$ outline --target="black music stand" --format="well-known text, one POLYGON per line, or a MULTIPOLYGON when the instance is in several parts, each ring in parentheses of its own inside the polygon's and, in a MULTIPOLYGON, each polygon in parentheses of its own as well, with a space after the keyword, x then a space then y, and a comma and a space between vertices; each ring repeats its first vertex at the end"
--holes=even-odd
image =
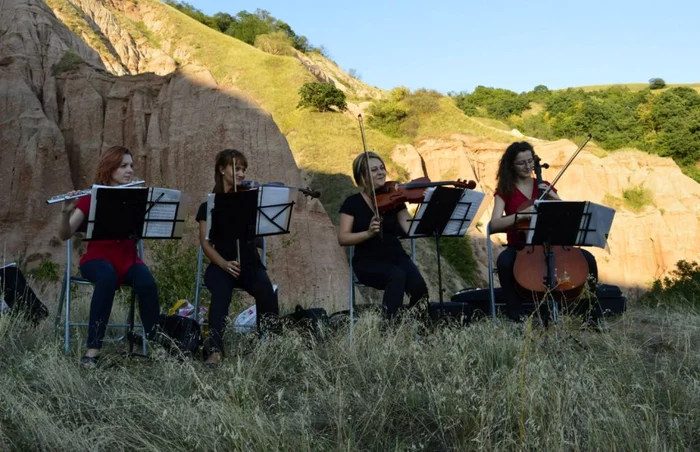
POLYGON ((436 241, 438 271, 439 305, 440 313, 443 309, 443 295, 441 267, 440 237, 461 237, 465 228, 472 221, 477 210, 472 204, 476 201, 465 201, 461 200, 466 189, 437 186, 428 200, 423 202, 417 212, 416 217, 422 212, 421 217, 408 220, 412 223, 409 232, 409 237, 434 237, 436 241), (454 232, 446 232, 447 225, 452 222, 458 226, 454 232), (463 212, 459 213, 460 207, 464 208, 463 212))
MULTIPOLYGON (((101 186, 95 188, 88 223, 86 240, 119 240, 130 239, 134 240, 133 261, 135 265, 138 253, 136 243, 145 238, 170 239, 181 239, 183 221, 182 213, 179 209, 179 191, 144 187, 122 188, 101 186), (94 215, 91 213, 94 205, 94 215)), ((133 352, 134 342, 141 340, 134 332, 135 322, 135 293, 132 289, 128 319, 129 326, 126 335, 129 346, 128 356, 147 357, 133 352)))
POLYGON ((587 236, 596 230, 590 228, 591 214, 588 210, 588 202, 582 201, 562 201, 548 202, 535 202, 536 211, 528 228, 519 228, 527 232, 526 246, 539 245, 544 246, 544 255, 547 272, 544 284, 548 309, 553 322, 558 326, 559 316, 559 310, 557 301, 551 292, 557 286, 554 273, 555 264, 552 246, 579 246, 587 244, 587 236))

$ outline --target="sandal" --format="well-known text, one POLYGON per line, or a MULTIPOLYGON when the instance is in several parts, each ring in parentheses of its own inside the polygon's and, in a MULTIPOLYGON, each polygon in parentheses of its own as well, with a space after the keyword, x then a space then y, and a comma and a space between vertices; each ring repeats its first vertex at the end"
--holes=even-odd
POLYGON ((88 356, 86 355, 81 358, 80 363, 83 368, 87 369, 91 369, 96 367, 98 363, 99 358, 99 354, 98 356, 88 356))

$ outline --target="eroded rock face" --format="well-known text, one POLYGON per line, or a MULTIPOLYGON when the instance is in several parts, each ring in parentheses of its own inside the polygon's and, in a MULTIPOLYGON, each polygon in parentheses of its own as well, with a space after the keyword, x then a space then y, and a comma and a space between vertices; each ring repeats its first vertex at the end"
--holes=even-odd
MULTIPOLYGON (((64 247, 54 238, 59 206, 45 206, 44 201, 52 195, 90 186, 99 153, 112 145, 124 145, 134 153, 137 176, 150 184, 182 189, 186 211, 193 215, 213 185, 214 155, 223 148, 235 148, 245 152, 250 164, 249 178, 260 181, 281 181, 294 186, 302 185, 301 175, 286 141, 269 114, 236 89, 219 87, 207 70, 191 65, 169 76, 150 74, 118 77, 106 72, 97 54, 63 26, 41 0, 6 0, 0 11, 0 28, 7 31, 0 38, 0 94, 4 104, 0 112, 0 134, 4 144, 0 157, 0 195, 2 199, 1 236, 5 256, 53 257, 61 263, 64 247), (51 68, 69 48, 79 54, 88 63, 79 63, 54 76, 51 68)), ((320 202, 307 200, 299 195, 292 219, 292 234, 270 238, 268 242, 270 276, 279 287, 281 303, 323 306, 333 311, 347 304, 348 268, 344 253, 337 245, 334 228, 320 202)))
MULTIPOLYGON (((653 205, 647 205, 637 212, 630 211, 619 202, 610 236, 608 250, 588 248, 597 258, 601 281, 629 287, 647 287, 651 281, 674 269, 679 259, 700 260, 700 185, 684 175, 672 160, 634 151, 622 151, 600 158, 584 149, 556 184, 563 199, 572 200, 586 200, 605 205, 615 198, 622 198, 623 191, 641 186, 653 195, 653 205)), ((484 264, 488 262, 485 243, 485 227, 490 219, 498 165, 501 156, 507 145, 472 136, 456 134, 447 139, 422 141, 416 149, 411 146, 398 147, 391 157, 407 167, 412 177, 422 176, 418 151, 424 157, 430 177, 434 180, 470 179, 479 181, 478 189, 487 193, 488 208, 480 220, 481 227, 471 232, 473 247, 478 260, 484 264)), ((566 140, 551 142, 529 139, 542 159, 551 166, 542 172, 545 180, 552 180, 576 149, 576 145, 566 140)), ((505 236, 501 234, 494 237, 494 243, 505 243, 505 236)), ((482 265, 483 276, 487 276, 486 265, 482 265)))

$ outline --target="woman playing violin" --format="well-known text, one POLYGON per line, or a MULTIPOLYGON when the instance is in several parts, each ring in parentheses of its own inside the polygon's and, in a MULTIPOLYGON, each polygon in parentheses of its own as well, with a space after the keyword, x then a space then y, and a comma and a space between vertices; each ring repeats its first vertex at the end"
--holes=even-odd
MULTIPOLYGON (((548 195, 549 199, 561 199, 554 188, 548 182, 544 182, 538 186, 532 175, 535 163, 535 155, 533 147, 530 143, 524 141, 512 143, 505 151, 499 163, 497 178, 498 182, 495 194, 495 199, 491 222, 491 233, 507 232, 507 247, 498 257, 497 266, 501 287, 504 292, 507 304, 506 308, 508 317, 515 321, 520 321, 522 317, 522 306, 516 290, 516 283, 513 270, 518 250, 522 249, 525 244, 525 232, 517 229, 518 221, 529 220, 535 208, 531 205, 522 211, 517 210, 529 200, 534 200, 538 198, 539 191, 549 189, 548 195)), ((589 273, 593 275, 593 281, 597 280, 598 275, 596 261, 592 254, 586 250, 580 249, 588 263, 589 273)))
MULTIPOLYGON (((222 358, 225 323, 234 288, 239 287, 254 297, 256 304, 258 331, 261 332, 267 322, 279 314, 277 295, 257 252, 255 240, 240 240, 238 246, 233 242, 214 243, 206 240, 207 202, 200 205, 196 219, 200 226, 200 243, 204 252, 211 262, 205 272, 204 281, 211 294, 211 305, 209 311, 209 336, 204 346, 208 355, 205 364, 213 367, 219 364, 222 358)), ((238 150, 227 149, 218 153, 215 160, 214 171, 215 184, 212 193, 232 193, 243 182, 248 165, 246 157, 238 150)))
POLYGON ((402 246, 398 238, 408 233, 410 216, 404 203, 385 212, 380 219, 376 214, 372 189, 382 187, 386 182, 386 169, 383 161, 375 152, 368 152, 359 155, 353 162, 353 177, 361 192, 348 197, 341 206, 338 236, 338 241, 341 246, 355 246, 353 264, 355 275, 361 283, 384 291, 383 301, 386 317, 391 319, 403 304, 404 293, 409 294, 411 307, 428 295, 427 286, 420 272, 402 246))

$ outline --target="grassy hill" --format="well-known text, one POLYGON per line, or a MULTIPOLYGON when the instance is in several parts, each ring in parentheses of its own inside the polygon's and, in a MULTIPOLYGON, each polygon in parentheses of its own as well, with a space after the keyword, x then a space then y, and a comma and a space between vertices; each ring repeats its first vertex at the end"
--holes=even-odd
MULTIPOLYGON (((232 85, 242 90, 273 116, 282 133, 286 136, 299 167, 314 176, 312 183, 323 192, 323 201, 333 219, 340 201, 352 188, 348 186, 337 187, 338 178, 329 177, 337 174, 351 176, 351 161, 363 148, 355 115, 339 113, 321 113, 295 107, 299 101, 298 89, 305 83, 316 80, 296 57, 269 55, 243 42, 218 32, 196 21, 176 10, 156 0, 140 0, 131 4, 140 8, 145 4, 158 15, 161 27, 157 32, 141 35, 153 46, 167 51, 182 64, 193 63, 209 68, 220 85, 232 85), (184 58, 177 55, 188 54, 184 58)), ((370 128, 367 129, 367 144, 386 158, 395 145, 413 141, 422 137, 431 137, 458 132, 489 136, 493 139, 506 142, 512 139, 510 135, 484 126, 461 112, 450 98, 443 97, 438 113, 421 117, 417 138, 391 137, 370 128)), ((397 175, 395 165, 389 162, 390 169, 397 175)), ((362 101, 350 95, 349 102, 362 101)), ((129 20, 123 14, 120 19, 129 20)), ((318 54, 313 58, 324 58, 318 54)))

